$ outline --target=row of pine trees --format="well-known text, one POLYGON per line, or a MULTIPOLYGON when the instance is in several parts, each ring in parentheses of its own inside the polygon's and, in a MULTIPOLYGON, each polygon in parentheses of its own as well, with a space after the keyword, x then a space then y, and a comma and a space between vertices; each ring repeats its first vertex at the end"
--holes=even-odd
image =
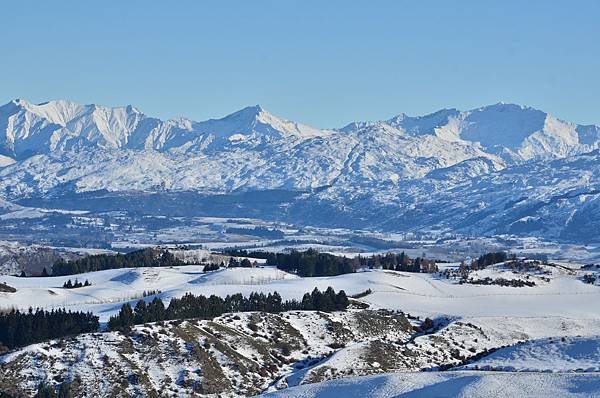
POLYGON ((22 312, 18 310, 13 310, 9 312, 0 314, 0 353, 4 350, 27 345, 65 336, 97 331, 99 327, 98 317, 89 312, 73 312, 62 309, 48 311, 41 309, 34 310, 30 308, 28 312, 22 312))
POLYGON ((243 250, 230 250, 225 253, 234 256, 240 256, 266 259, 267 265, 271 265, 283 270, 305 277, 324 276, 332 276, 356 272, 359 268, 386 269, 407 272, 422 272, 431 273, 439 271, 435 261, 419 257, 413 259, 404 253, 396 253, 376 254, 366 257, 359 256, 352 258, 325 253, 321 253, 314 249, 303 251, 292 250, 288 253, 250 252, 243 250))
POLYGON ((173 298, 166 308, 161 298, 156 297, 148 303, 143 300, 138 301, 136 305, 132 308, 128 303, 123 305, 119 313, 109 319, 108 326, 109 330, 127 329, 134 325, 152 322, 193 318, 210 319, 226 313, 257 311, 272 313, 278 313, 283 311, 298 310, 337 311, 344 310, 350 305, 346 293, 342 290, 336 293, 333 288, 329 287, 323 292, 316 288, 311 292, 304 295, 302 301, 292 300, 283 301, 279 293, 275 292, 266 294, 253 292, 246 297, 239 293, 222 298, 214 295, 208 297, 201 295, 197 296, 189 293, 180 298, 173 298))
POLYGON ((70 275, 110 269, 144 267, 164 267, 185 265, 185 263, 174 256, 170 251, 157 249, 147 248, 124 254, 101 254, 88 256, 77 260, 69 261, 61 259, 53 264, 52 271, 52 276, 61 276, 70 275))
POLYGON ((439 271, 435 261, 421 257, 411 258, 404 252, 398 253, 391 253, 377 254, 367 257, 358 256, 357 259, 361 267, 366 267, 372 269, 385 269, 406 272, 423 273, 433 273, 439 271))
MULTIPOLYGON (((345 310, 350 303, 343 289, 337 293, 330 287, 323 292, 316 288, 310 293, 306 293, 301 301, 293 300, 283 300, 277 292, 267 294, 254 292, 246 297, 239 293, 222 298, 214 295, 209 297, 188 293, 180 298, 173 298, 167 308, 160 298, 156 297, 148 303, 141 299, 133 308, 127 303, 123 305, 118 315, 111 317, 108 323, 109 329, 125 329, 137 324, 160 321, 192 318, 211 319, 225 313, 255 311, 274 313, 292 310, 306 310, 331 311, 345 310)), ((48 311, 41 309, 30 309, 26 312, 15 310, 0 314, 0 352, 56 338, 98 331, 99 327, 98 317, 91 313, 73 312, 62 309, 48 311)))

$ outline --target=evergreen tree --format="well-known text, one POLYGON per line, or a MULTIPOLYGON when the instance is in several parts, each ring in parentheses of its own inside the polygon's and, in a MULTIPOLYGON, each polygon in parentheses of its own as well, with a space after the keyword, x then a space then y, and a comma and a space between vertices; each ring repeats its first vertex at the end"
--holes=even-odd
POLYGON ((315 287, 313 291, 311 293, 311 300, 312 306, 314 310, 319 310, 321 307, 321 303, 322 295, 318 288, 315 287))
POLYGON ((252 267, 252 264, 249 259, 245 258, 241 260, 240 265, 241 267, 248 268, 252 267))
POLYGON ((420 272, 421 270, 421 258, 419 257, 417 257, 414 262, 414 265, 413 272, 420 272))
POLYGON ((333 289, 334 288, 328 287, 328 289, 321 295, 320 302, 320 310, 325 312, 334 311, 336 308, 336 295, 333 289))
POLYGON ((312 295, 309 293, 305 293, 302 300, 301 305, 301 309, 304 310, 312 310, 314 309, 314 305, 312 299, 312 295))
POLYGON ((165 308, 162 300, 157 297, 156 296, 148 306, 147 313, 148 311, 148 317, 153 321, 161 321, 165 319, 165 308))
POLYGON ((228 268, 233 268, 240 267, 240 264, 238 260, 233 257, 230 257, 228 265, 228 268))
POLYGON ((278 292, 274 292, 273 294, 269 293, 267 297, 267 301, 265 310, 266 312, 275 313, 281 312, 283 308, 282 299, 278 292))
POLYGON ((128 328, 134 324, 134 318, 133 311, 129 303, 125 303, 122 307, 118 315, 118 322, 120 327, 124 328, 128 328))
POLYGON ((134 311, 134 323, 137 324, 142 324, 148 322, 149 319, 147 306, 145 301, 144 300, 140 300, 135 306, 134 311))
POLYGON ((336 296, 335 302, 336 304, 336 309, 339 310, 343 310, 347 308, 349 304, 349 300, 344 290, 340 290, 336 296))

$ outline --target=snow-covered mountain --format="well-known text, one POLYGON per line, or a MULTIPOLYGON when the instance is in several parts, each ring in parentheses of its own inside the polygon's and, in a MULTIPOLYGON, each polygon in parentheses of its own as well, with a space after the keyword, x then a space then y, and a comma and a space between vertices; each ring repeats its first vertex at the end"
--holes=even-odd
POLYGON ((600 125, 585 126, 562 121, 542 111, 517 105, 501 103, 468 111, 445 109, 425 116, 413 117, 402 114, 383 121, 351 123, 340 129, 322 130, 279 118, 256 106, 248 107, 223 118, 197 122, 185 118, 165 121, 147 116, 132 106, 109 108, 96 105, 81 105, 66 101, 52 101, 36 105, 23 100, 14 100, 0 107, 0 197, 13 202, 25 199, 104 190, 115 192, 171 192, 192 191, 208 195, 279 189, 305 193, 300 198, 264 216, 290 219, 300 223, 317 223, 391 229, 438 229, 461 230, 477 233, 530 232, 559 236, 596 201, 597 182, 592 171, 599 167, 600 125), (571 198, 574 191, 586 193, 551 207, 541 204, 565 196, 571 198))
POLYGON ((278 118, 265 111, 259 106, 248 107, 221 119, 196 122, 186 119, 162 121, 145 115, 132 106, 111 108, 95 105, 81 105, 66 101, 52 101, 36 105, 23 100, 14 100, 0 108, 0 141, 3 156, 21 159, 37 154, 44 154, 91 149, 132 149, 136 150, 151 149, 165 151, 176 148, 187 151, 201 151, 207 145, 213 143, 223 144, 251 140, 255 142, 284 139, 302 139, 325 136, 328 132, 278 118))

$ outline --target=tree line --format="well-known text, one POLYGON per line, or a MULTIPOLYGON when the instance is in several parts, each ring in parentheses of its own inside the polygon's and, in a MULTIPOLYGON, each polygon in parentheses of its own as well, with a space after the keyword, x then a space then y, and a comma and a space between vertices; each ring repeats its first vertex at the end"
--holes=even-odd
POLYGON ((230 257, 229 260, 228 264, 228 268, 234 268, 238 267, 245 268, 249 268, 253 267, 253 263, 247 258, 238 259, 234 257, 230 257))
POLYGON ((256 236, 265 238, 270 239, 283 239, 285 236, 283 232, 279 230, 258 226, 260 227, 248 228, 230 227, 225 230, 226 233, 231 234, 235 234, 256 236))
MULTIPOLYGON (((310 293, 306 293, 300 301, 294 299, 284 301, 277 292, 267 294, 254 292, 246 297, 240 293, 229 295, 224 298, 213 295, 209 297, 188 293, 180 298, 173 298, 166 308, 160 297, 156 297, 148 303, 140 299, 133 308, 127 303, 122 306, 118 314, 109 319, 108 326, 110 330, 125 329, 137 324, 160 321, 193 318, 212 319, 225 313, 238 312, 259 311, 273 313, 294 310, 341 311, 346 309, 350 303, 343 289, 336 293, 330 286, 323 292, 316 288, 310 293)), ((15 310, 0 314, 0 352, 15 348, 48 340, 77 334, 95 332, 99 330, 98 316, 88 312, 73 312, 62 309, 48 311, 41 309, 30 309, 26 312, 15 310)))
POLYGON ((71 261, 60 259, 53 264, 52 271, 52 276, 62 276, 112 269, 136 267, 164 267, 185 265, 185 262, 177 258, 170 251, 151 248, 147 248, 124 254, 101 254, 88 256, 83 258, 71 261))
POLYGON ((10 349, 65 336, 97 331, 99 327, 98 317, 89 312, 73 312, 62 309, 48 311, 41 309, 34 310, 31 308, 26 312, 22 312, 18 310, 12 310, 9 312, 0 314, 0 353, 4 349, 10 349))
POLYGON ((321 253, 312 248, 305 251, 292 250, 288 253, 252 252, 237 249, 229 250, 223 253, 234 256, 266 259, 266 265, 275 266, 280 269, 305 277, 322 276, 332 276, 356 272, 359 268, 380 269, 386 269, 407 272, 424 272, 431 273, 439 271, 435 261, 419 257, 414 259, 403 253, 393 253, 377 254, 367 257, 359 256, 352 258, 325 253, 321 253))
POLYGON ((499 263, 508 261, 508 254, 505 252, 489 252, 491 253, 486 253, 482 255, 476 260, 471 263, 471 269, 475 270, 479 269, 483 269, 490 265, 498 264, 499 263))
POLYGON ((321 253, 313 249, 309 249, 303 252, 294 250, 288 253, 267 253, 266 258, 267 265, 273 265, 282 270, 287 272, 291 272, 303 277, 333 276, 338 275, 356 272, 358 265, 352 259, 327 253, 321 253))
POLYGON ((384 254, 377 254, 367 257, 358 256, 357 259, 361 267, 366 267, 370 269, 385 269, 405 272, 426 273, 434 273, 438 271, 438 268, 435 261, 421 257, 411 258, 405 252, 395 253, 388 252, 384 254))
POLYGON ((278 292, 265 294, 253 292, 247 298, 240 293, 227 296, 223 298, 213 295, 207 297, 203 295, 195 295, 188 293, 180 298, 173 298, 167 308, 159 297, 155 297, 149 304, 140 299, 132 309, 129 303, 124 304, 117 315, 110 317, 108 324, 110 330, 127 329, 134 325, 152 322, 193 318, 212 319, 226 313, 257 311, 272 313, 294 310, 314 310, 327 312, 345 310, 350 303, 343 289, 336 293, 333 288, 329 287, 323 292, 316 288, 310 293, 306 293, 300 302, 294 299, 283 301, 278 292))
MULTIPOLYGON (((305 277, 332 276, 356 272, 358 268, 385 269, 408 272, 437 272, 437 267, 434 261, 419 257, 412 259, 403 252, 399 254, 394 253, 378 254, 367 257, 358 256, 351 258, 320 252, 312 248, 305 251, 292 250, 286 253, 258 252, 250 252, 243 250, 230 250, 223 253, 231 256, 227 265, 231 268, 236 267, 248 268, 254 266, 253 262, 247 258, 260 258, 266 260, 266 264, 305 277)), ((57 276, 62 276, 111 269, 134 267, 158 267, 179 266, 187 264, 167 250, 148 248, 125 254, 106 254, 92 255, 73 261, 59 260, 53 264, 52 275, 57 276)), ((218 269, 218 265, 213 265, 204 270, 210 271, 218 269)), ((43 276, 49 276, 44 268, 43 276)), ((484 261, 490 261, 487 257, 484 261)), ((220 264, 221 268, 226 265, 220 264)))
POLYGON ((73 289, 78 288, 91 286, 91 283, 86 279, 84 283, 80 282, 76 277, 75 282, 73 282, 69 279, 63 284, 63 288, 68 289, 73 289))

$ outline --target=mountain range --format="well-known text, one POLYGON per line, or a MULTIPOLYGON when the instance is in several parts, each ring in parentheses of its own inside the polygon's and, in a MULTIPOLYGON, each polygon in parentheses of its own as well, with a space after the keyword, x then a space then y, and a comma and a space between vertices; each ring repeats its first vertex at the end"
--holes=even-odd
POLYGON ((95 105, 82 105, 63 100, 36 104, 17 99, 0 107, 0 202, 4 210, 39 199, 105 192, 126 195, 194 192, 211 198, 217 195, 241 195, 250 199, 253 193, 288 192, 292 194, 261 211, 262 217, 304 224, 395 231, 426 231, 474 234, 522 234, 589 242, 598 238, 600 215, 600 126, 568 123, 531 107, 501 103, 466 111, 444 109, 429 115, 414 117, 403 114, 381 121, 357 121, 336 129, 318 129, 274 116, 259 106, 248 107, 224 117, 198 122, 183 118, 165 121, 146 115, 133 106, 111 108, 95 105))

